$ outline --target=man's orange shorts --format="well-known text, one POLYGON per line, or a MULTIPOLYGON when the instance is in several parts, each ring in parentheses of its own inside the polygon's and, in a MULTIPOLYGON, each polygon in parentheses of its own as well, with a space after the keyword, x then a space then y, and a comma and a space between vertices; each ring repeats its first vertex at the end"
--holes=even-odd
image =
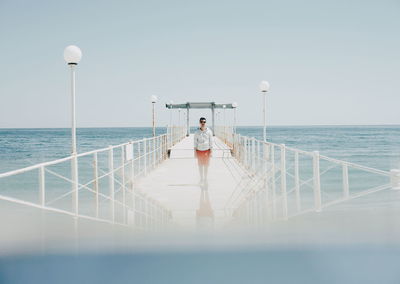
POLYGON ((209 161, 211 152, 211 150, 209 149, 204 151, 196 150, 196 152, 199 166, 200 165, 209 165, 209 161))

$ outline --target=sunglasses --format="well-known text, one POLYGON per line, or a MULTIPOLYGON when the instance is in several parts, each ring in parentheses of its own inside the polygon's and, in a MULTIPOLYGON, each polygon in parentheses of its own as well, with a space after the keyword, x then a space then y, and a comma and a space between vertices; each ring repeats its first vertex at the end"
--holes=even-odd
POLYGON ((206 121, 200 121, 200 123, 206 123, 206 121))

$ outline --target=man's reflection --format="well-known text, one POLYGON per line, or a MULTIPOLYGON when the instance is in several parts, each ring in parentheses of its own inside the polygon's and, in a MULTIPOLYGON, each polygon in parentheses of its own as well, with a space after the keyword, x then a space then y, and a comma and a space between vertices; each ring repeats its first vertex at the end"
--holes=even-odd
POLYGON ((196 213, 197 228, 200 229, 212 229, 214 226, 214 214, 211 205, 208 192, 208 185, 206 181, 204 184, 200 185, 201 191, 200 197, 199 208, 196 213))

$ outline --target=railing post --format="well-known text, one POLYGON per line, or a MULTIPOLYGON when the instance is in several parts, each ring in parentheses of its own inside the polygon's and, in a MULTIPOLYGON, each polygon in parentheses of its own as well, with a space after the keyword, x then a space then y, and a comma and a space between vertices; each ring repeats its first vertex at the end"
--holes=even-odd
POLYGON ((268 157, 268 149, 269 145, 265 142, 262 143, 263 147, 262 166, 263 180, 264 182, 263 187, 265 199, 264 200, 263 207, 265 208, 264 213, 265 220, 266 222, 268 217, 269 197, 269 188, 268 183, 270 179, 270 173, 268 169, 268 163, 267 165, 268 157))
POLYGON ((134 224, 135 206, 135 194, 134 190, 135 174, 135 150, 133 141, 131 141, 132 145, 132 151, 131 170, 131 186, 132 204, 132 211, 131 216, 133 219, 132 221, 131 219, 131 224, 135 225, 134 224))
POLYGON ((239 134, 234 134, 234 153, 235 157, 239 162, 241 161, 240 158, 240 148, 239 150, 240 144, 240 138, 239 134))
POLYGON ((39 170, 39 197, 40 205, 43 207, 45 207, 45 170, 44 166, 41 166, 39 170))
POLYGON ((142 146, 140 146, 140 141, 139 139, 138 146, 138 168, 137 172, 139 176, 140 175, 142 174, 142 146))
POLYGON ((159 142, 159 137, 155 137, 155 145, 154 149, 155 159, 155 165, 156 167, 159 163, 159 146, 158 148, 159 143, 158 140, 159 142))
POLYGON ((400 190, 400 170, 398 169, 391 169, 390 172, 391 181, 392 189, 395 190, 400 190))
POLYGON ((314 191, 314 196, 315 210, 318 212, 322 211, 321 210, 321 195, 320 180, 320 176, 319 157, 319 153, 318 151, 314 151, 313 154, 313 171, 314 191))
POLYGON ((157 139, 157 164, 160 164, 162 160, 162 151, 161 144, 162 146, 161 140, 161 136, 158 136, 157 139))
POLYGON ((162 145, 161 142, 161 136, 158 136, 157 139, 157 164, 160 164, 162 160, 161 155, 162 155, 161 146, 162 145))
POLYGON ((239 158, 243 165, 244 161, 244 144, 243 140, 244 141, 241 135, 239 133, 238 138, 238 144, 239 158))
POLYGON ((144 175, 147 175, 147 141, 146 143, 147 139, 145 138, 143 139, 143 143, 144 149, 143 149, 144 165, 144 175))
POLYGON ((237 158, 237 136, 232 133, 232 153, 233 157, 237 158))
POLYGON ((168 157, 168 137, 169 136, 165 135, 164 140, 164 155, 165 155, 164 159, 166 160, 168 157))
POLYGON ((159 163, 159 137, 155 137, 155 146, 154 150, 155 160, 155 165, 157 166, 159 163))
POLYGON ((260 141, 258 140, 256 140, 256 156, 255 154, 256 158, 256 168, 255 168, 256 170, 260 168, 259 165, 260 167, 260 157, 261 159, 260 150, 260 141))
POLYGON ((271 185, 272 211, 272 215, 274 221, 276 218, 276 197, 275 178, 275 146, 273 145, 271 145, 271 185))
POLYGON ((342 163, 342 171, 343 189, 343 197, 344 199, 348 199, 349 197, 349 183, 348 172, 348 168, 347 164, 342 163))
POLYGON ((77 158, 78 160, 76 153, 75 153, 72 155, 71 164, 72 173, 71 171, 72 179, 72 208, 73 212, 75 215, 76 217, 79 213, 79 201, 78 182, 78 163, 77 158))
POLYGON ((110 210, 111 220, 114 224, 115 220, 115 205, 114 200, 115 198, 114 193, 115 195, 114 180, 114 167, 113 154, 113 150, 112 146, 109 146, 109 155, 108 159, 109 165, 108 163, 109 169, 109 188, 110 206, 110 210))
POLYGON ((150 154, 149 158, 150 162, 151 166, 150 164, 150 169, 154 169, 155 167, 155 155, 154 157, 155 151, 154 153, 155 145, 155 138, 150 138, 151 143, 149 143, 149 156, 150 154))
POLYGON ((152 169, 154 169, 156 166, 156 137, 153 137, 152 140, 152 150, 151 148, 152 154, 153 165, 152 169))
POLYGON ((252 159, 251 161, 253 173, 255 174, 256 169, 255 162, 255 140, 254 136, 251 140, 251 153, 252 151, 251 159, 252 159))
POLYGON ((295 186, 295 190, 296 206, 298 213, 301 209, 300 188, 300 184, 299 179, 300 181, 299 174, 299 154, 296 150, 294 153, 294 172, 295 186))
POLYGON ((96 151, 93 155, 93 170, 94 178, 93 189, 95 192, 95 215, 97 219, 99 216, 99 192, 98 173, 98 156, 96 151))
POLYGON ((131 168, 131 175, 130 173, 131 179, 131 189, 132 191, 134 187, 135 173, 135 149, 134 147, 135 143, 133 143, 133 141, 130 142, 132 146, 132 151, 131 168))
POLYGON ((126 200, 126 196, 125 177, 125 146, 121 146, 121 175, 122 191, 122 195, 123 213, 123 223, 125 224, 127 220, 126 216, 127 216, 126 200))
POLYGON ((281 182, 282 202, 282 208, 283 218, 286 220, 288 216, 287 198, 286 179, 286 149, 284 144, 282 144, 280 145, 281 155, 281 182))
POLYGON ((266 177, 267 175, 267 149, 267 144, 264 142, 262 142, 262 157, 260 154, 262 166, 262 172, 264 181, 267 181, 266 177))
POLYGON ((243 149, 244 147, 243 154, 243 158, 244 164, 247 169, 249 168, 248 157, 248 147, 247 142, 248 140, 246 136, 244 137, 243 138, 243 149))

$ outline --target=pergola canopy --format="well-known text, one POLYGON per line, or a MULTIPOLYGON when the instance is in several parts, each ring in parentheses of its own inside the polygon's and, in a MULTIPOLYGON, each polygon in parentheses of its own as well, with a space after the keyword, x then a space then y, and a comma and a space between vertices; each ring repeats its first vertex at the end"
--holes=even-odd
POLYGON ((207 109, 224 108, 223 106, 225 105, 225 108, 233 108, 232 103, 224 104, 218 104, 214 102, 186 102, 188 103, 178 104, 174 104, 168 103, 166 104, 166 108, 173 109, 207 109))
POLYGON ((234 109, 235 107, 232 103, 224 104, 217 104, 214 102, 186 102, 188 103, 178 104, 168 103, 166 104, 166 108, 171 109, 185 109, 187 110, 186 114, 187 122, 187 135, 188 137, 190 133, 189 120, 189 110, 192 109, 211 109, 212 113, 212 127, 214 128, 215 117, 215 113, 214 110, 217 109, 234 109))

